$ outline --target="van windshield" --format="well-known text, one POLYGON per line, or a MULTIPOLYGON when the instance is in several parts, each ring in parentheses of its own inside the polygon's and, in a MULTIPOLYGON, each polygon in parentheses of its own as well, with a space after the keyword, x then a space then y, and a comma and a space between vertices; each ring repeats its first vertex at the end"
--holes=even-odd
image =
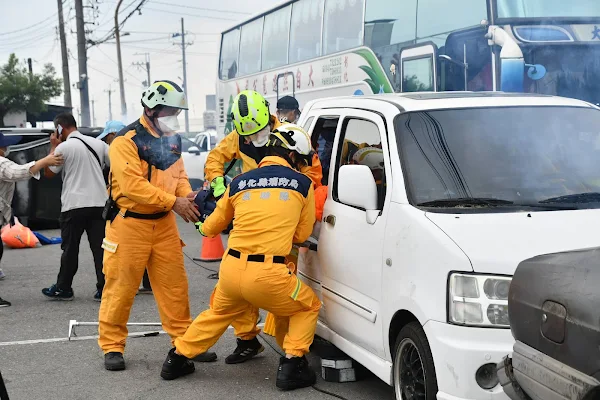
POLYGON ((437 208, 492 209, 509 212, 517 208, 527 208, 543 210, 590 208, 600 208, 600 111, 590 108, 533 106, 529 107, 499 107, 425 111, 400 114, 394 122, 410 203, 416 206, 437 208))

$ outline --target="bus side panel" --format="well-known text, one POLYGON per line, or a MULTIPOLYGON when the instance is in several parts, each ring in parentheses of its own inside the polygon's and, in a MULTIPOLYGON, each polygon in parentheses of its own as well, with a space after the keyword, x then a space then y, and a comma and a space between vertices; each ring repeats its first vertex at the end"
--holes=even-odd
POLYGON ((217 84, 217 96, 219 104, 223 103, 223 108, 220 112, 218 130, 221 137, 232 130, 233 126, 227 117, 230 113, 234 97, 242 90, 255 90, 262 94, 271 104, 271 112, 275 114, 277 98, 287 95, 294 95, 300 103, 300 108, 310 100, 327 97, 355 95, 367 95, 392 92, 392 88, 388 78, 375 55, 370 49, 364 47, 348 51, 256 74, 227 81, 219 80, 217 84))

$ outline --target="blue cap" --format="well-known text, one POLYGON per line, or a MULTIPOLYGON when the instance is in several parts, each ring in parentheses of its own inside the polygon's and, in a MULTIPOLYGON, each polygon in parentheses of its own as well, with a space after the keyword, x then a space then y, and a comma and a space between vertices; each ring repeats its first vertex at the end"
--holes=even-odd
POLYGON ((97 135, 97 139, 101 140, 105 138, 108 134, 113 133, 117 133, 121 130, 127 126, 123 123, 123 122, 115 120, 111 120, 106 123, 104 130, 98 137, 97 135))

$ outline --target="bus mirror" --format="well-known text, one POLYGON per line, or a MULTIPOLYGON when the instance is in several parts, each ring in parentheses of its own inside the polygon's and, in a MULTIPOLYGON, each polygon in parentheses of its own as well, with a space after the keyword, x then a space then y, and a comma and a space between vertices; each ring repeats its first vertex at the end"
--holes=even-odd
POLYGON ((525 66, 529 68, 527 72, 527 76, 534 81, 542 79, 546 74, 546 69, 543 65, 539 64, 532 65, 530 64, 525 64, 525 66))

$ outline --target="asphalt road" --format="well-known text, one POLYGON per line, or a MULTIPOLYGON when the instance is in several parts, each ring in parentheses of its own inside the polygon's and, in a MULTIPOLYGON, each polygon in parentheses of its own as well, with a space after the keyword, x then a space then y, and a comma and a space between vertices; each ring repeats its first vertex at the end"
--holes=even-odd
MULTIPOLYGON (((0 284, 0 296, 12 302, 12 307, 0 308, 0 366, 11 400, 52 399, 204 399, 335 399, 312 388, 283 393, 274 387, 279 355, 269 347, 258 357, 244 364, 228 366, 223 360, 235 347, 235 338, 229 329, 212 350, 217 352, 219 359, 215 363, 203 364, 196 363, 196 373, 171 382, 163 381, 159 376, 162 363, 170 347, 168 335, 129 339, 125 355, 127 370, 119 372, 107 372, 103 366, 103 356, 94 338, 68 342, 63 340, 68 334, 69 320, 97 321, 99 304, 92 299, 95 289, 95 277, 90 250, 85 235, 81 245, 80 268, 74 280, 75 299, 70 302, 46 301, 40 290, 55 282, 61 252, 59 244, 34 249, 14 250, 6 249, 0 266, 8 276, 0 284), (23 341, 56 338, 60 341, 28 343, 23 341)), ((346 399, 394 399, 393 390, 373 375, 369 375, 359 381, 351 383, 330 383, 319 379, 316 387, 332 392, 346 399)), ((207 307, 209 296, 216 281, 207 278, 210 272, 186 258, 186 266, 190 283, 190 301, 193 317, 207 307)), ((160 322, 153 296, 142 295, 137 297, 132 310, 130 322, 160 322)), ((200 238, 191 226, 180 220, 180 234, 187 246, 183 250, 191 257, 199 256, 200 238)), ((97 327, 83 327, 75 329, 79 337, 97 335, 97 327)), ((310 356, 311 365, 319 370, 319 358, 310 356)), ((218 269, 218 263, 203 263, 206 268, 218 269)), ((59 236, 59 231, 43 231, 47 236, 59 236)), ((277 346, 272 338, 268 337, 271 344, 277 346)))

